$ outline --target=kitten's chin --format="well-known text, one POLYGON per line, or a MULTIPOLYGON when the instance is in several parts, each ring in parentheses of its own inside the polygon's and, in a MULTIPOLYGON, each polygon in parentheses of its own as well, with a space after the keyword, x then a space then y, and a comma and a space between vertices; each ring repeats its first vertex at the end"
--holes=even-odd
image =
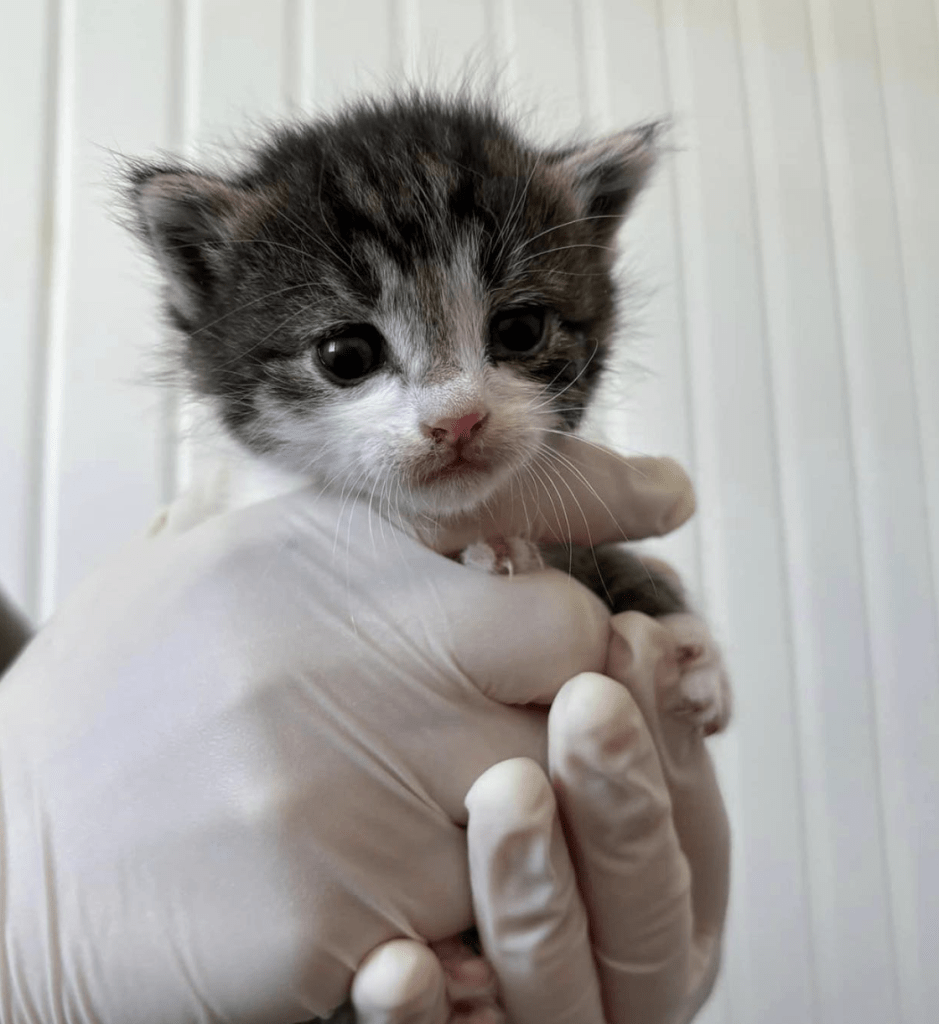
POLYGON ((412 480, 405 490, 406 494, 400 506, 401 513, 415 517, 445 519, 469 514, 484 504, 517 471, 505 462, 496 466, 461 460, 412 480))

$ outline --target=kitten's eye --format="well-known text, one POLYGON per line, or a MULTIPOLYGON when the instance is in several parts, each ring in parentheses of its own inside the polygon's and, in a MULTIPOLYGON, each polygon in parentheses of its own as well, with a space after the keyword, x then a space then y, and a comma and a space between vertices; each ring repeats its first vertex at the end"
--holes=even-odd
POLYGON ((342 384, 351 384, 367 376, 381 365, 382 340, 377 331, 365 324, 350 329, 349 333, 322 341, 317 348, 317 355, 320 363, 328 375, 336 382, 342 384))
POLYGON ((546 340, 546 329, 547 311, 544 307, 534 306, 526 306, 501 311, 494 316, 490 326, 490 341, 493 354, 497 359, 523 358, 536 354, 543 346, 546 340))

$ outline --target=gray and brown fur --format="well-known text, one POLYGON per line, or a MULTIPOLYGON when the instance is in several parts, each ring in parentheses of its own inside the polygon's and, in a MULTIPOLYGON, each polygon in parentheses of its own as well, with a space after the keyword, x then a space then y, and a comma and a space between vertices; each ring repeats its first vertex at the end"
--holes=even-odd
POLYGON ((568 428, 575 429, 605 364, 613 327, 617 289, 610 271, 612 236, 651 168, 654 125, 631 132, 613 160, 599 152, 592 168, 587 147, 582 180, 576 183, 558 169, 573 149, 545 150, 526 144, 495 108, 481 103, 415 96, 353 106, 331 119, 277 129, 255 151, 248 166, 234 175, 207 175, 173 162, 134 166, 129 190, 139 232, 168 275, 166 313, 185 341, 180 354, 195 390, 216 400, 227 427, 253 447, 265 443, 251 430, 258 384, 269 383, 289 402, 317 402, 323 389, 283 372, 283 362, 319 336, 347 322, 367 322, 377 306, 389 269, 412 281, 437 361, 447 359, 447 296, 435 272, 461 250, 471 252, 475 271, 493 306, 520 296, 534 296, 557 312, 559 342, 524 369, 560 395, 558 414, 568 428), (591 194, 585 209, 574 197, 577 187, 591 194))

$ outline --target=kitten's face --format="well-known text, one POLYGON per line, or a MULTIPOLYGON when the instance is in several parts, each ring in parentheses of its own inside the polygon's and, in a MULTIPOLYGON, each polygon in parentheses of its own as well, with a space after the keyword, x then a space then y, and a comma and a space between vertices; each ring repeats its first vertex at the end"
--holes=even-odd
POLYGON ((185 361, 197 389, 214 400, 224 424, 245 446, 273 463, 309 475, 334 490, 365 494, 391 513, 438 516, 471 510, 508 481, 552 473, 552 437, 576 427, 602 369, 612 326, 611 241, 616 227, 651 165, 651 130, 625 133, 595 145, 561 152, 535 151, 487 109, 454 102, 412 100, 352 109, 337 120, 282 131, 258 149, 251 169, 226 179, 172 167, 141 167, 134 173, 133 194, 142 231, 166 274, 169 314, 185 338, 185 361))

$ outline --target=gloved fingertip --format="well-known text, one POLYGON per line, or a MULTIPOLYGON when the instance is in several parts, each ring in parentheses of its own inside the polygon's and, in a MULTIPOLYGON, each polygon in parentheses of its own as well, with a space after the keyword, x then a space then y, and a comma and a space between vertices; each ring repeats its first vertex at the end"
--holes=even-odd
POLYGON ((482 774, 469 789, 463 802, 471 818, 487 815, 491 812, 513 821, 526 820, 533 816, 540 816, 547 811, 553 814, 553 797, 550 785, 540 766, 532 759, 520 757, 507 760, 494 765, 482 774))
POLYGON ((556 759, 574 753, 580 758, 586 757, 600 769, 611 759, 617 759, 640 739, 644 724, 641 713, 627 690, 613 679, 599 673, 582 673, 563 686, 549 715, 549 749, 552 754, 552 771, 556 766, 556 759))
POLYGON ((411 940, 401 939, 387 942, 372 952, 363 962, 353 982, 352 1001, 360 1024, 405 1024, 410 1021, 425 1024, 442 1024, 446 1019, 446 984, 442 966, 433 952, 421 943, 411 940))
POLYGON ((666 471, 670 481, 677 491, 677 499, 667 512, 664 519, 662 533, 668 533, 685 523, 696 512, 696 497, 695 492, 687 473, 681 465, 673 459, 666 457, 661 460, 666 467, 666 471))

